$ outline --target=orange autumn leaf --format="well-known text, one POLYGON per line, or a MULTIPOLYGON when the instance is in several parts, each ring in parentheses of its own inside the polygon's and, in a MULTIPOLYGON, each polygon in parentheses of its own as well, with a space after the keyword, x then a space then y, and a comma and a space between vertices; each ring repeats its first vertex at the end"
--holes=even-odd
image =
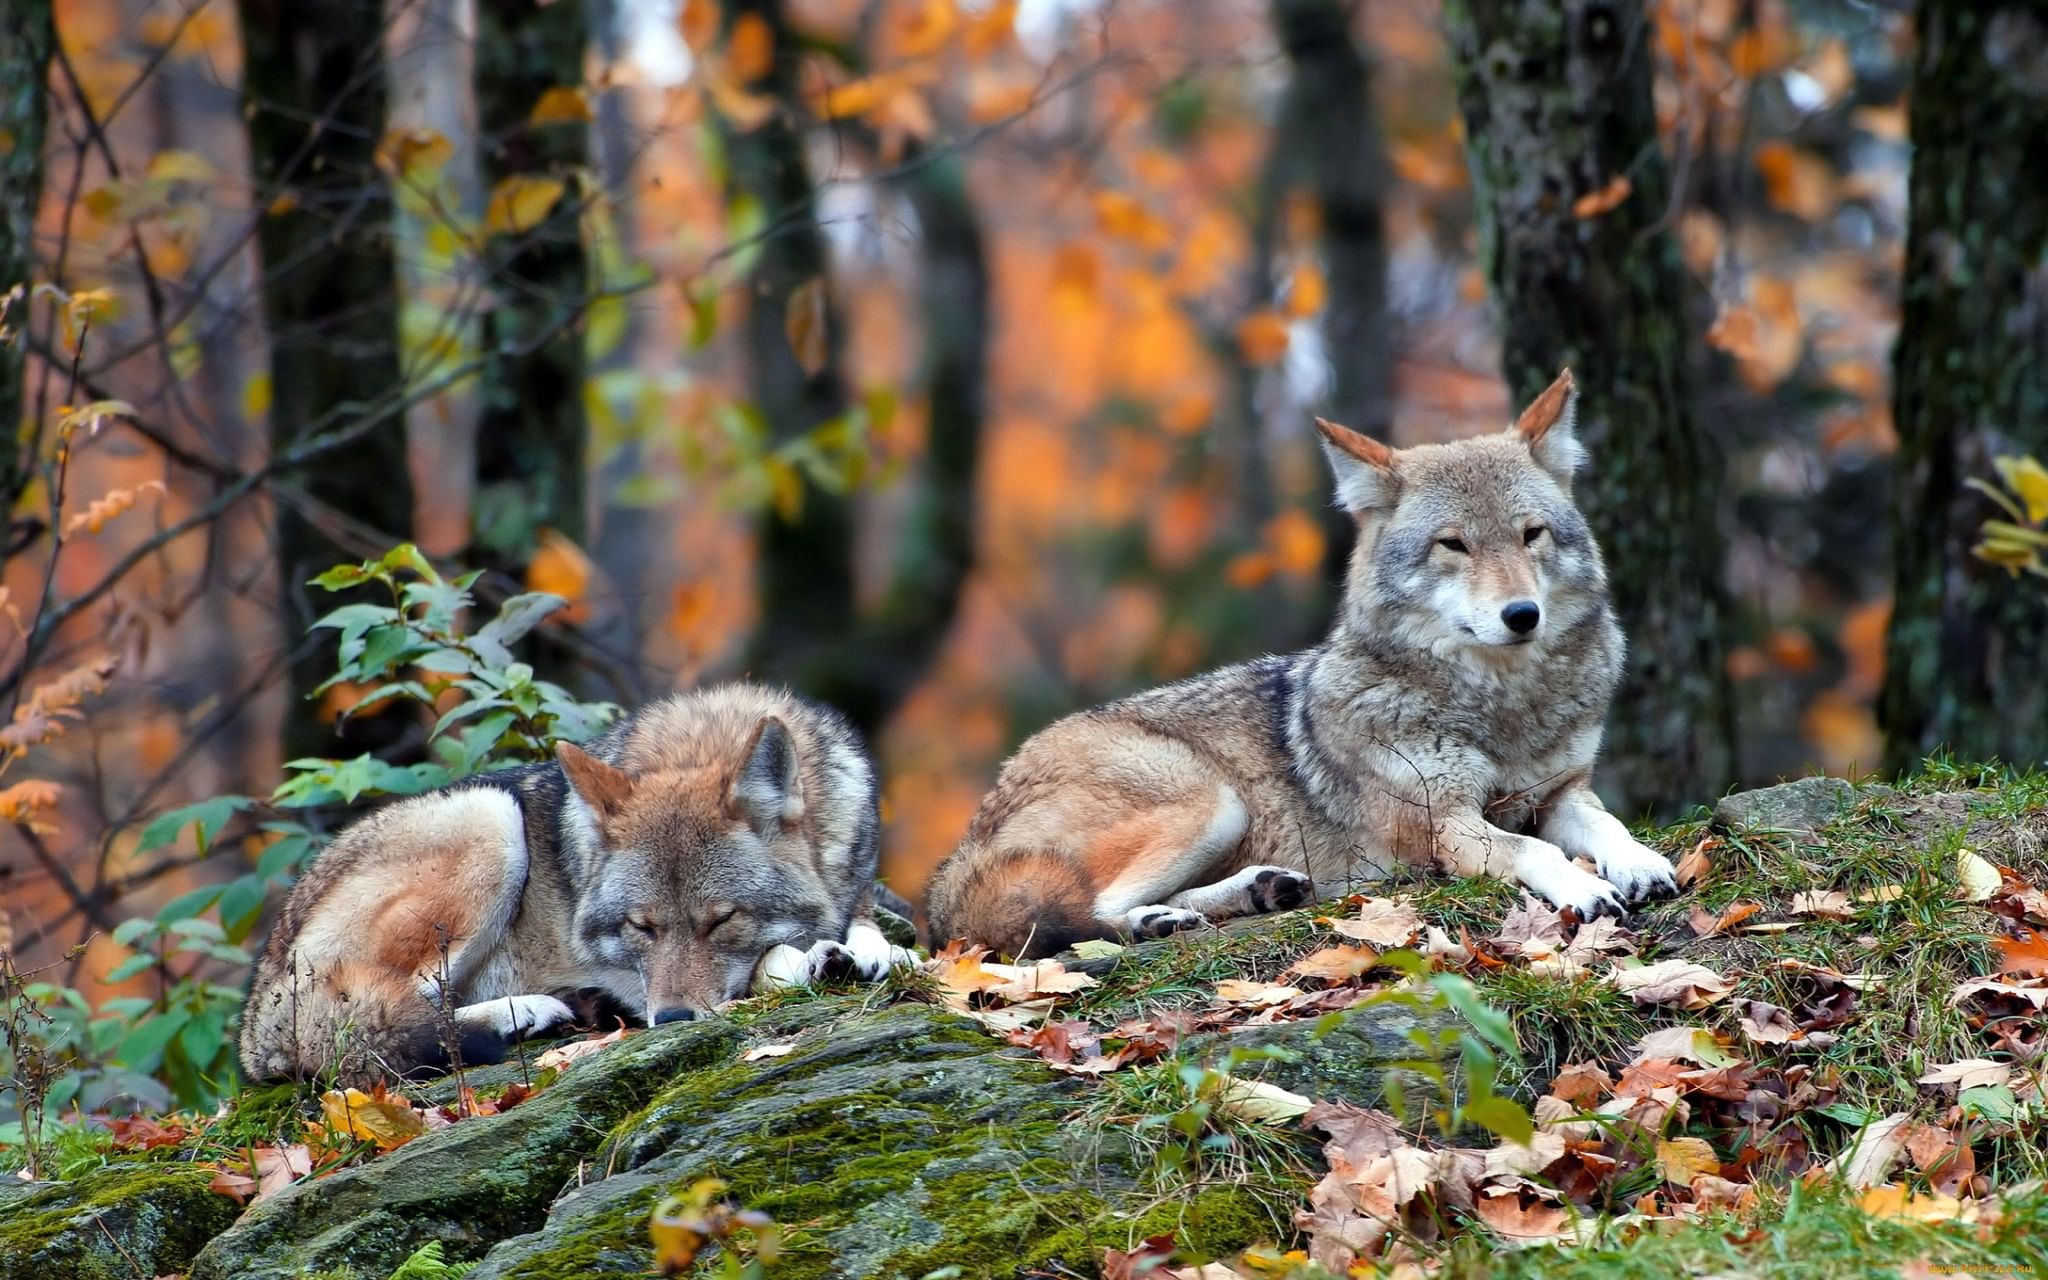
POLYGON ((73 514, 64 525, 64 535, 71 538, 83 530, 94 535, 102 532, 107 523, 134 507, 144 493, 153 492, 159 495, 165 494, 166 488, 162 482, 151 480, 131 488, 113 490, 88 504, 86 510, 73 514))
POLYGON ((1576 219, 1589 219, 1603 215, 1620 206, 1632 192, 1632 181, 1625 175, 1618 175, 1601 187, 1580 197, 1573 203, 1572 212, 1576 219))
POLYGON ((892 31, 897 54, 907 58, 927 57, 942 50, 958 25, 960 15, 957 0, 922 0, 907 9, 896 8, 892 31))
POLYGON ((815 377, 823 370, 829 357, 826 289, 823 277, 814 277, 793 290, 788 298, 785 315, 785 332, 799 365, 809 377, 815 377))
POLYGON ((1247 590, 1260 586, 1272 577, 1276 568, 1274 558, 1271 553, 1264 551, 1245 552, 1233 558, 1225 567, 1224 574, 1226 583, 1234 589, 1247 590))
POLYGON ((1094 193, 1091 199, 1098 224, 1105 234, 1127 241, 1149 250, 1159 250, 1172 246, 1176 237, 1173 227, 1134 197, 1120 191, 1105 190, 1094 193))
POLYGON ((1758 145, 1752 159, 1755 167, 1764 180, 1766 199, 1775 208, 1810 222, 1820 220, 1833 211, 1838 198, 1838 181, 1834 172, 1821 157, 1776 140, 1758 145))
POLYGON ((1997 942, 1999 957, 1998 972, 2048 974, 2048 932, 2033 930, 2026 939, 2000 938, 1997 942))
POLYGON ((768 75, 773 68, 775 53, 773 32, 767 21, 758 13, 746 12, 735 17, 727 43, 725 62, 733 78, 742 85, 749 84, 768 75))
POLYGON ((525 582, 527 590, 557 594, 569 603, 557 616, 570 623, 579 623, 588 619, 589 609, 586 600, 594 574, 594 566, 585 552, 572 540, 552 529, 541 531, 537 551, 526 567, 525 582))
POLYGON ((1287 320, 1277 311, 1267 307, 1248 315, 1237 325, 1236 336, 1240 350, 1247 363, 1257 366, 1275 363, 1285 355, 1289 341, 1287 320))
POLYGON ((41 817, 42 812, 54 806, 63 790, 60 784, 42 779, 25 779, 0 791, 0 820, 22 826, 39 835, 52 835, 55 829, 41 817))
POLYGON ((1321 271, 1312 264, 1305 263, 1295 267, 1290 279, 1285 306, 1287 315, 1294 318, 1310 317, 1322 311, 1327 302, 1327 284, 1321 271))
POLYGON ((557 124, 588 123, 593 119, 588 97, 582 88, 573 86, 558 86, 547 89, 537 101, 529 116, 529 123, 536 127, 557 124))
POLYGON ((1274 568, 1281 573, 1299 577, 1317 573, 1321 568, 1325 552, 1325 540, 1321 527, 1306 511, 1291 507, 1272 518, 1263 529, 1264 542, 1271 552, 1274 568))
POLYGON ((1325 980, 1333 983, 1346 981, 1369 971, 1378 963, 1378 954, 1370 948, 1340 944, 1305 956, 1283 971, 1283 976, 1294 975, 1325 980))

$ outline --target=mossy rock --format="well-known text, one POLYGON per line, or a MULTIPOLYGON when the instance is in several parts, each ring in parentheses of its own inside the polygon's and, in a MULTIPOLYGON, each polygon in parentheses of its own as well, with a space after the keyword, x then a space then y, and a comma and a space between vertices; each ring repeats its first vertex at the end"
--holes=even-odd
POLYGON ((208 1189, 214 1172, 188 1165, 124 1160, 64 1182, 0 1184, 0 1280, 126 1280, 182 1272, 207 1241, 228 1227, 238 1212, 235 1202, 208 1189))
POLYGON ((800 1037, 794 1054, 688 1075, 618 1126, 593 1163, 593 1181, 564 1195, 542 1230, 493 1248, 471 1280, 645 1274, 650 1264, 648 1217, 663 1196, 709 1176, 726 1180, 731 1199, 771 1215, 785 1229, 784 1252, 773 1268, 780 1278, 918 1276, 952 1265, 971 1277, 1062 1267, 1089 1274, 1106 1246, 1126 1247, 1147 1234, 1170 1229, 1195 1253, 1223 1253, 1274 1235, 1275 1225, 1250 1195, 1222 1186, 1162 1203, 1141 1186, 1143 1175, 1120 1138, 1072 1122, 1087 1085, 995 1043, 973 1023, 926 1006, 908 1004, 800 1037))
POLYGON ((1764 788, 1733 793, 1723 798, 1713 809, 1713 825, 1736 833, 1781 832, 1809 841, 1861 798, 1890 793, 1887 787, 1859 787, 1838 777, 1814 776, 1764 788))
POLYGON ((617 1120, 655 1095, 675 1075, 731 1058, 741 1033, 730 1022, 714 1021, 662 1028, 636 1036, 571 1068, 562 1081, 510 1112, 466 1121, 407 1144, 387 1156, 327 1177, 305 1181, 255 1206, 192 1261, 189 1280, 278 1280, 345 1266, 371 1276, 385 1274, 422 1246, 439 1240, 451 1260, 476 1259, 497 1240, 537 1228, 556 1197, 617 1120))

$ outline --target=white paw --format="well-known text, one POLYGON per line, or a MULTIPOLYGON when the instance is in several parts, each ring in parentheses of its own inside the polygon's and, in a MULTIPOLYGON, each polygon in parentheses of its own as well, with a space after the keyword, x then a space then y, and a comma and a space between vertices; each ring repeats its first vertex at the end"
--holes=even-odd
POLYGON ((768 951, 757 965, 752 986, 755 991, 766 991, 802 984, 806 979, 807 956, 805 952, 786 944, 780 944, 768 951))
POLYGON ((1625 842, 1616 842, 1600 851, 1596 858, 1600 876, 1613 885, 1629 903, 1636 903, 1677 895, 1678 887, 1673 866, 1665 857, 1631 839, 1625 842))
POLYGON ((1616 887, 1600 877, 1576 867, 1555 845, 1532 839, 1517 862, 1517 880, 1557 908, 1572 907, 1583 921, 1602 916, 1626 917, 1627 906, 1616 887))
POLYGON ((1201 912, 1160 904, 1154 904, 1131 908, 1126 914, 1126 930, 1135 939, 1148 939, 1164 937, 1174 933, 1199 928, 1208 924, 1207 918, 1201 912))
POLYGON ((548 995, 529 994, 504 997, 459 1007, 454 1014, 457 1021, 465 1025, 486 1028, 507 1039, 526 1038, 550 1027, 574 1021, 574 1012, 560 1000, 548 995))
POLYGON ((864 921, 856 921, 849 929, 845 946, 854 956, 854 975, 863 982, 880 981, 892 968, 916 964, 916 958, 910 951, 894 945, 874 926, 864 921))

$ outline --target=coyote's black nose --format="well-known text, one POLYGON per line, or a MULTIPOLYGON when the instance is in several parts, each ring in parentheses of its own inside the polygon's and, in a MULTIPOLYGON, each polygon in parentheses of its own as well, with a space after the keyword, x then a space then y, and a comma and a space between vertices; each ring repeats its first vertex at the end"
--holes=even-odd
POLYGON ((651 1025, 661 1025, 673 1022, 693 1020, 696 1015, 692 1009, 686 1007, 680 1006, 657 1011, 651 1019, 651 1025))
POLYGON ((1508 603, 1501 611, 1501 619, 1510 630, 1519 635, 1526 635, 1535 629, 1540 619, 1540 608, 1533 600, 1519 600, 1508 603))

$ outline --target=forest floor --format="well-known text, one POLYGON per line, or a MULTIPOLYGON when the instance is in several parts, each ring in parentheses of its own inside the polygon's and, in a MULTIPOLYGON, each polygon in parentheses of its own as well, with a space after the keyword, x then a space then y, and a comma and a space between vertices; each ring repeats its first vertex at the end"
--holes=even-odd
POLYGON ((951 951, 874 989, 779 993, 694 1026, 594 1037, 402 1094, 368 1097, 309 1087, 248 1090, 216 1116, 143 1117, 56 1126, 49 1181, 0 1190, 0 1278, 318 1275, 433 1280, 482 1258, 478 1275, 771 1275, 1304 1277, 1327 1272, 1557 1277, 2022 1275, 2048 1271, 2048 1106, 2040 1097, 2048 943, 2048 780, 1941 768, 1894 788, 1816 780, 1731 797, 1709 816, 1645 834, 1678 862, 1688 891, 1625 922, 1572 923, 1497 882, 1423 878, 1297 912, 1128 948, 1105 944, 1022 969, 951 951), (760 1217, 726 1215, 721 1196, 760 1217))

